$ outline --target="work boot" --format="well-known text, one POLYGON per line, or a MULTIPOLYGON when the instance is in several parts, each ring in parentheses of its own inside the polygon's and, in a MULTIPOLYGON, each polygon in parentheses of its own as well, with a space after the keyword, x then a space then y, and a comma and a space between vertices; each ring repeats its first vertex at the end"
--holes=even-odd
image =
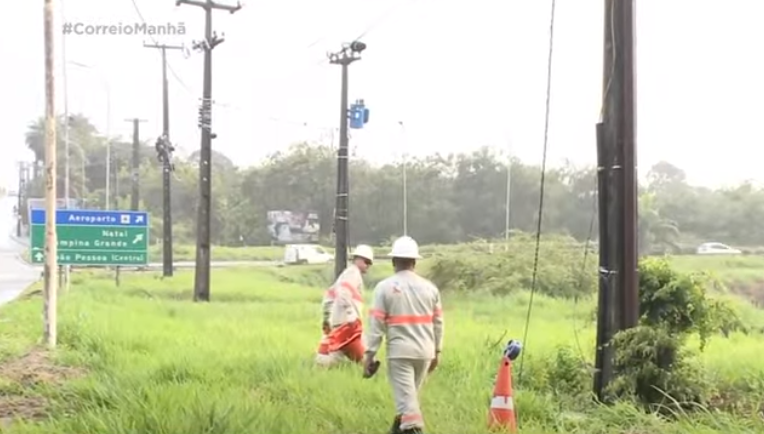
POLYGON ((399 415, 395 417, 395 418, 390 431, 390 434, 402 434, 400 427, 401 423, 401 416, 399 415))

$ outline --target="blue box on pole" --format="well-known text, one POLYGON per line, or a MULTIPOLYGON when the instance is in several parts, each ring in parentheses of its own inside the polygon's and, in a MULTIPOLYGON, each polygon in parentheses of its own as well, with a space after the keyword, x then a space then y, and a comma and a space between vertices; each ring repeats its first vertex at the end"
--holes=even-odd
POLYGON ((356 104, 352 104, 349 113, 349 127, 352 129, 362 129, 364 124, 363 119, 364 121, 363 112, 363 107, 356 104))

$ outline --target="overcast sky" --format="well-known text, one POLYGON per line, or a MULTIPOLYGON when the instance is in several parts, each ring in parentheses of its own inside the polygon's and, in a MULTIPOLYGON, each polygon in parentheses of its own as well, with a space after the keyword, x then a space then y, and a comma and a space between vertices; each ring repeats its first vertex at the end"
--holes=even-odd
MULTIPOLYGON (((360 155, 376 160, 399 159, 403 148, 414 154, 465 151, 486 145, 503 148, 530 162, 540 162, 543 140, 544 106, 550 1, 453 0, 257 0, 235 14, 215 12, 214 28, 227 39, 214 50, 214 131, 219 135, 213 146, 241 165, 253 164, 266 155, 301 139, 328 140, 338 122, 340 68, 327 63, 326 53, 359 36, 369 45, 362 61, 351 65, 350 99, 363 98, 371 110, 371 121, 364 130, 353 132, 351 144, 360 155)), ((760 25, 764 4, 761 0, 641 0, 638 9, 638 156, 642 173, 658 160, 669 160, 685 169, 693 182, 710 185, 729 184, 748 179, 763 181, 764 113, 764 26, 760 25)), ((154 139, 161 130, 160 52, 142 47, 151 36, 69 35, 66 39, 66 61, 88 66, 67 65, 69 112, 86 114, 101 131, 128 137, 132 128, 124 119, 138 117, 149 121, 141 125, 144 137, 154 139)), ((579 165, 595 161, 594 126, 599 114, 602 82, 603 0, 559 0, 557 8, 549 155, 554 165, 568 159, 579 165)), ((1 94, 8 98, 1 108, 6 155, 0 162, 3 184, 15 184, 15 161, 28 158, 23 137, 29 122, 44 113, 43 3, 27 1, 14 4, 13 12, 0 15, 1 94)), ((171 136, 187 154, 198 148, 197 107, 201 94, 202 54, 170 51, 171 71, 171 136)), ((64 90, 61 28, 65 22, 99 25, 140 23, 132 0, 57 0, 58 112, 63 112, 64 90)), ((203 10, 189 6, 176 7, 171 0, 134 0, 148 25, 184 25, 186 34, 158 38, 158 42, 189 45, 203 36, 203 10)))

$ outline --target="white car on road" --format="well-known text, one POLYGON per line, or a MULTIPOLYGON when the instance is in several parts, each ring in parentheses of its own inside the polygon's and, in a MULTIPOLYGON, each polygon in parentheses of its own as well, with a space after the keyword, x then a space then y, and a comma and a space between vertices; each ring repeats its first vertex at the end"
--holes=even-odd
POLYGON ((732 248, 724 244, 715 242, 711 242, 707 243, 703 243, 696 249, 696 253, 700 255, 737 255, 742 254, 742 251, 737 249, 732 248))
POLYGON ((318 245, 308 244, 291 244, 285 246, 284 257, 283 262, 288 265, 311 264, 323 264, 331 262, 334 260, 334 256, 326 251, 324 248, 318 245))

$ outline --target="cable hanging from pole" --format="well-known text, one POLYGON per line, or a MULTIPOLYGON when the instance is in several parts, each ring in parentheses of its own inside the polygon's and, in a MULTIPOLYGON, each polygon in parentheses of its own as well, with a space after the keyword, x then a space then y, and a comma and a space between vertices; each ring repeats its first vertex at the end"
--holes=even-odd
MULTIPOLYGON (((537 289, 537 280, 539 260, 540 245, 542 230, 544 204, 546 175, 546 168, 548 151, 549 129, 551 106, 551 91, 553 64, 556 0, 552 0, 551 5, 549 29, 549 40, 547 66, 547 74, 545 98, 545 118, 540 182, 539 203, 537 221, 537 227, 535 237, 535 246, 531 288, 529 302, 525 322, 525 328, 523 334, 523 345, 527 344, 528 333, 534 298, 535 293, 537 289)), ((520 358, 520 362, 518 376, 518 382, 522 379, 525 351, 522 351, 520 358)))

